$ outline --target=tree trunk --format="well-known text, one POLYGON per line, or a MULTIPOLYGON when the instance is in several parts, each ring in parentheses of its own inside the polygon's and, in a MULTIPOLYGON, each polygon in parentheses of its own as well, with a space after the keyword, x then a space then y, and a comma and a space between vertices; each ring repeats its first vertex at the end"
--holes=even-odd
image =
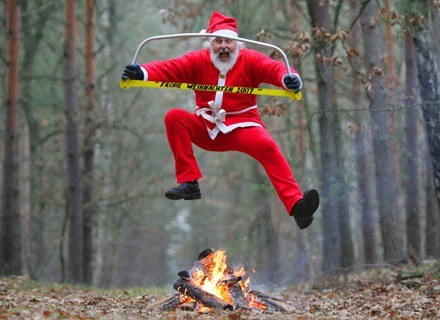
MULTIPOLYGON (((95 218, 96 223, 95 228, 96 240, 95 245, 93 283, 97 285, 109 284, 111 281, 111 272, 115 264, 112 259, 116 259, 116 255, 106 255, 107 248, 111 245, 111 250, 113 246, 108 239, 113 238, 113 233, 118 232, 117 238, 119 235, 119 229, 115 230, 108 227, 113 225, 111 220, 104 214, 96 213, 95 218)), ((115 60, 115 55, 116 47, 115 34, 114 30, 118 20, 116 15, 118 3, 110 0, 102 0, 100 3, 99 28, 102 34, 102 40, 103 46, 101 56, 103 63, 103 69, 111 69, 115 60)), ((114 157, 111 144, 113 136, 105 144, 103 142, 101 156, 97 156, 96 162, 101 162, 102 168, 102 202, 100 211, 104 213, 111 209, 109 204, 112 196, 112 191, 114 182, 111 165, 114 157)), ((115 117, 113 107, 114 98, 111 84, 112 82, 108 74, 103 74, 100 83, 100 107, 103 111, 103 122, 111 123, 115 117)))
POLYGON ((380 227, 384 252, 384 260, 391 262, 397 262, 403 255, 403 244, 402 229, 399 225, 396 204, 397 200, 396 189, 392 169, 392 160, 390 139, 389 132, 390 117, 389 112, 385 110, 387 98, 385 88, 384 80, 381 73, 380 63, 381 55, 379 33, 377 26, 372 22, 377 14, 377 3, 371 0, 366 6, 361 18, 364 42, 365 60, 365 66, 369 79, 367 90, 368 96, 370 100, 370 109, 373 128, 372 134, 376 173, 376 192, 378 200, 379 218, 380 227))
POLYGON ((438 203, 436 200, 436 196, 434 182, 432 178, 433 174, 432 166, 432 162, 430 154, 427 154, 426 161, 426 173, 427 181, 425 190, 426 192, 426 215, 425 242, 426 256, 431 257, 438 258, 440 255, 440 212, 438 203))
MULTIPOLYGON (((429 27, 430 23, 429 14, 426 18, 428 22, 427 25, 419 25, 413 35, 413 39, 416 51, 416 56, 418 72, 418 78, 420 86, 420 95, 422 103, 422 108, 428 140, 429 148, 431 154, 433 167, 433 177, 435 185, 437 202, 440 204, 440 101, 440 90, 438 78, 438 65, 435 55, 436 49, 432 39, 432 33, 438 33, 438 30, 431 32, 429 27)), ((429 6, 429 2, 425 0, 417 0, 416 2, 428 10, 429 6)))
POLYGON ((405 129, 407 153, 405 161, 405 172, 407 173, 405 185, 406 187, 406 208, 407 250, 408 254, 418 261, 421 259, 421 237, 420 214, 420 205, 419 203, 420 191, 418 161, 419 163, 418 150, 418 131, 419 109, 416 105, 417 101, 417 68, 413 41, 410 34, 406 32, 405 37, 405 64, 406 68, 405 91, 406 121, 405 129))
MULTIPOLYGON (((440 213, 439 202, 434 199, 437 199, 433 178, 433 167, 431 157, 431 155, 428 155, 426 163, 428 180, 426 190, 426 232, 425 243, 426 255, 430 257, 440 257, 440 213)), ((437 31, 440 30, 440 11, 438 8, 434 8, 429 12, 432 19, 432 31, 433 43, 435 52, 434 56, 437 62, 437 69, 440 65, 440 32, 437 31)))
MULTIPOLYGON (((402 103, 402 84, 398 77, 396 69, 396 40, 393 36, 393 31, 394 27, 391 23, 385 22, 385 32, 386 46, 384 64, 386 85, 389 98, 389 104, 392 106, 396 106, 402 103)), ((396 111, 390 111, 390 123, 389 127, 390 135, 390 145, 392 164, 392 171, 396 192, 396 198, 395 205, 398 213, 404 212, 403 195, 401 176, 401 153, 399 145, 399 139, 398 134, 401 129, 402 125, 399 126, 399 113, 396 111)), ((391 0, 385 0, 385 15, 390 16, 392 12, 391 0)), ((397 214, 399 218, 401 215, 401 220, 404 220, 404 215, 397 214)))
POLYGON ((66 0, 65 11, 65 34, 64 57, 64 79, 66 106, 65 110, 66 118, 67 167, 68 185, 67 198, 69 221, 69 260, 68 264, 69 272, 69 279, 75 283, 83 282, 83 224, 82 201, 80 178, 79 155, 77 120, 78 119, 76 98, 75 91, 75 65, 76 33, 77 21, 76 23, 77 5, 76 0, 66 0))
POLYGON ((85 70, 86 79, 85 92, 86 97, 85 120, 84 163, 83 186, 83 203, 84 225, 84 279, 85 283, 91 284, 92 278, 92 264, 93 244, 92 233, 94 212, 95 212, 93 197, 94 183, 94 163, 95 131, 96 123, 95 116, 96 94, 95 71, 95 55, 94 51, 95 37, 95 27, 96 13, 94 0, 86 0, 86 19, 85 23, 86 35, 85 70))
MULTIPOLYGON (((355 129, 355 152, 357 156, 356 164, 358 175, 358 185, 361 216, 361 227, 363 247, 363 261, 367 264, 372 264, 376 262, 377 257, 376 248, 375 225, 374 178, 372 164, 373 163, 371 155, 372 151, 369 121, 370 119, 368 113, 358 109, 354 114, 354 120, 357 127, 355 129)), ((361 57, 350 51, 348 55, 351 64, 354 69, 352 75, 354 80, 351 87, 353 106, 355 107, 360 105, 361 99, 361 82, 357 78, 362 63, 361 57)), ((352 40, 351 47, 358 48, 360 43, 359 34, 359 23, 352 28, 352 40)), ((359 5, 353 5, 352 10, 352 19, 356 17, 359 5)))
POLYGON ((24 164, 27 168, 28 175, 25 190, 29 194, 26 206, 27 210, 23 210, 29 224, 26 228, 27 232, 27 241, 24 248, 26 259, 27 268, 31 277, 38 277, 37 270, 41 269, 42 264, 45 264, 46 252, 44 245, 44 238, 46 227, 44 223, 42 210, 44 205, 41 200, 43 169, 41 126, 38 116, 39 111, 34 102, 32 88, 32 84, 35 60, 39 52, 39 48, 47 22, 55 11, 52 6, 43 6, 44 0, 38 0, 32 7, 28 1, 20 1, 22 16, 23 57, 22 64, 25 67, 20 70, 20 79, 22 79, 22 89, 21 93, 23 97, 21 101, 28 129, 25 133, 29 142, 26 152, 29 154, 24 158, 28 160, 24 164), (36 21, 29 18, 34 7, 44 7, 39 12, 36 21))
MULTIPOLYGON (((338 201, 337 178, 338 164, 336 155, 337 149, 335 135, 336 114, 333 110, 333 67, 324 60, 331 56, 331 49, 329 43, 317 36, 315 40, 317 43, 314 50, 315 56, 315 64, 318 86, 318 102, 320 110, 319 120, 321 155, 321 192, 322 203, 321 210, 323 213, 322 223, 323 233, 323 255, 322 266, 323 270, 329 270, 341 267, 341 237, 339 221, 339 214, 340 210, 338 201)), ((312 28, 323 28, 325 33, 330 31, 330 23, 327 3, 320 6, 320 1, 308 1, 308 8, 312 21, 312 28)))
POLYGON ((440 32, 434 32, 439 30, 440 30, 440 10, 439 8, 435 8, 432 10, 430 10, 430 16, 432 24, 432 30, 435 30, 432 32, 433 42, 433 48, 435 51, 435 57, 437 62, 437 66, 439 66, 440 62, 440 32))
POLYGON ((6 94, 5 105, 6 115, 3 172, 3 220, 1 226, 1 263, 0 268, 3 275, 20 275, 22 271, 22 266, 21 255, 22 251, 20 210, 19 201, 19 174, 18 149, 19 145, 18 136, 18 126, 19 122, 18 115, 19 83, 19 40, 20 22, 19 5, 17 0, 6 0, 4 10, 6 25, 6 46, 7 60, 5 76, 6 76, 6 94))
MULTIPOLYGON (((295 106, 291 111, 289 117, 284 117, 285 121, 284 127, 289 128, 294 128, 292 132, 288 137, 289 141, 292 146, 288 146, 288 150, 292 150, 290 156, 293 167, 294 174, 297 181, 303 181, 300 185, 305 183, 304 178, 306 175, 303 171, 306 167, 306 154, 307 142, 310 145, 315 145, 311 131, 307 141, 306 135, 308 127, 307 124, 307 118, 309 117, 307 97, 303 95, 303 99, 295 102, 295 106), (297 172, 295 168, 299 169, 297 172)), ((304 280, 310 279, 311 274, 310 251, 308 247, 309 239, 307 238, 312 237, 311 232, 295 232, 293 238, 288 240, 290 245, 296 253, 294 265, 297 266, 293 268, 289 266, 290 276, 293 281, 304 280)), ((289 32, 291 36, 297 31, 303 29, 303 25, 306 23, 305 18, 299 8, 297 1, 292 0, 285 3, 284 19, 289 22, 289 32)), ((298 71, 300 75, 304 75, 301 68, 301 57, 292 55, 291 59, 293 67, 298 71)), ((303 76, 304 86, 308 86, 303 76)), ((313 225, 317 224, 316 219, 313 225)))
POLYGON ((278 242, 278 235, 273 225, 270 204, 269 205, 270 197, 267 191, 267 185, 266 178, 259 172, 260 168, 256 162, 253 166, 253 170, 256 182, 260 187, 258 187, 255 195, 255 199, 259 199, 256 206, 262 209, 255 214, 254 220, 250 223, 249 230, 249 238, 255 249, 255 260, 256 266, 260 266, 259 269, 261 277, 261 281, 268 283, 276 283, 280 280, 275 276, 279 274, 280 266, 280 256, 278 242))

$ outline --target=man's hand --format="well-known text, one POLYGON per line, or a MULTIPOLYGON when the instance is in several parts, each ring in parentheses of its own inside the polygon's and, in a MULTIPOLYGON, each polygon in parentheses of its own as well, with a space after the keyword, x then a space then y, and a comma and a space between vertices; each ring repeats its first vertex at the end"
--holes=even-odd
POLYGON ((283 78, 283 82, 284 84, 287 88, 292 90, 296 93, 300 91, 302 87, 302 81, 298 75, 296 74, 291 74, 293 75, 286 74, 283 78))
POLYGON ((121 78, 122 78, 122 80, 132 79, 135 80, 144 80, 144 75, 139 64, 128 64, 125 68, 121 78))

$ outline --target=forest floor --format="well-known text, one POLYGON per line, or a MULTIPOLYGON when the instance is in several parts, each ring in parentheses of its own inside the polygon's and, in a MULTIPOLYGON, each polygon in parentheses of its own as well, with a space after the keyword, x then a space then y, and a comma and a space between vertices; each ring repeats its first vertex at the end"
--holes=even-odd
POLYGON ((56 284, 43 284, 21 277, 0 278, 0 319, 167 319, 171 320, 184 319, 219 319, 223 320, 260 319, 429 319, 440 319, 440 261, 431 261, 431 263, 422 267, 407 266, 399 267, 383 266, 372 269, 348 273, 346 269, 343 275, 326 276, 325 279, 315 280, 313 285, 307 284, 273 293, 264 292, 282 299, 292 307, 292 311, 285 313, 270 313, 253 310, 213 311, 204 314, 180 310, 165 312, 154 311, 148 306, 170 295, 153 289, 92 289, 76 286, 56 284))

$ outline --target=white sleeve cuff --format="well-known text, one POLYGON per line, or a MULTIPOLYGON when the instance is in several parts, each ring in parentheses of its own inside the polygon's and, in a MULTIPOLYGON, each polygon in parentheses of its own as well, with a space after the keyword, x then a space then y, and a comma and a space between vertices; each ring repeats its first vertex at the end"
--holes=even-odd
POLYGON ((142 66, 140 67, 142 71, 144 76, 143 80, 146 81, 148 80, 148 74, 147 70, 143 67, 142 66))

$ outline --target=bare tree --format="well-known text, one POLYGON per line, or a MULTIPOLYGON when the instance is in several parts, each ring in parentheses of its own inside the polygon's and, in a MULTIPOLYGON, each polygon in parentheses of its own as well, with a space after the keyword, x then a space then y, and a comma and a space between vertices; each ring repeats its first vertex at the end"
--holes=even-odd
MULTIPOLYGON (((402 102, 402 83, 397 75, 396 60, 396 41, 393 32, 394 28, 390 20, 385 19, 384 23, 385 33, 385 49, 384 68, 384 79, 386 84, 389 102, 390 105, 395 106, 402 102)), ((401 151, 399 145, 398 135, 400 118, 398 111, 392 111, 389 116, 390 120, 389 128, 390 134, 390 143, 392 163, 392 170, 394 182, 396 189, 396 197, 395 205, 397 208, 397 212, 403 212, 402 198, 403 192, 401 185, 401 163, 400 165, 401 151)), ((382 8, 384 11, 383 16, 387 18, 392 17, 394 13, 391 0, 385 0, 382 8)))
POLYGON ((66 117, 67 168, 68 183, 67 198, 67 212, 69 219, 69 280, 77 283, 83 281, 83 223, 82 200, 80 177, 79 154, 77 119, 77 105, 75 89, 75 57, 77 26, 76 16, 77 12, 77 4, 76 0, 66 0, 65 5, 65 33, 64 56, 64 81, 66 105, 65 109, 66 117))
POLYGON ((397 196, 395 181, 392 170, 392 160, 389 130, 390 117, 389 113, 386 109, 387 95, 380 65, 381 53, 379 33, 375 18, 378 10, 376 1, 371 1, 366 4, 365 9, 361 17, 364 44, 365 58, 365 66, 369 82, 367 87, 367 91, 370 102, 370 110, 372 122, 372 134, 376 173, 376 191, 378 200, 379 220, 384 252, 384 259, 387 261, 396 262, 403 257, 403 242, 402 229, 399 225, 396 206, 397 196))
POLYGON ((326 58, 331 57, 331 49, 330 45, 326 40, 324 35, 330 31, 330 19, 328 9, 328 4, 323 3, 321 6, 320 1, 308 1, 308 8, 312 21, 312 26, 315 31, 315 39, 317 43, 314 49, 315 57, 315 66, 318 86, 319 120, 321 155, 321 188, 322 202, 323 222, 322 226, 323 230, 323 259, 322 266, 324 270, 329 270, 334 268, 338 268, 342 265, 341 256, 341 237, 339 221, 339 214, 340 208, 337 200, 338 196, 338 191, 335 185, 337 178, 338 164, 335 134, 338 130, 334 127, 337 122, 334 110, 334 101, 332 97, 334 78, 333 69, 326 58))
MULTIPOLYGON (((362 110, 356 110, 354 114, 356 126, 355 135, 355 147, 357 158, 356 164, 358 173, 358 181, 361 211, 361 226, 363 245, 363 254, 364 262, 370 264, 375 263, 377 258, 376 247, 374 209, 374 182, 373 169, 371 165, 371 148, 372 150, 370 135, 369 117, 367 113, 362 110)), ((356 48, 360 45, 359 25, 358 23, 352 27, 351 47, 347 49, 347 55, 353 69, 352 78, 353 76, 352 89, 352 96, 353 106, 359 106, 361 99, 361 82, 359 75, 362 62, 361 56, 356 48)), ((352 16, 354 20, 359 9, 359 4, 353 3, 352 10, 352 16)))
POLYGON ((2 239, 1 244, 1 261, 0 269, 4 275, 17 275, 21 274, 22 270, 21 254, 22 250, 21 239, 21 227, 19 197, 19 164, 18 159, 19 153, 18 149, 19 143, 18 124, 19 74, 19 39, 20 23, 19 5, 17 0, 7 0, 5 3, 6 39, 7 61, 6 74, 6 97, 5 101, 6 119, 5 142, 5 149, 3 165, 3 212, 1 228, 2 239))
POLYGON ((21 105, 24 112, 27 129, 23 134, 23 138, 29 141, 25 146, 25 157, 26 161, 22 164, 23 170, 27 172, 28 176, 22 188, 22 194, 27 194, 28 198, 22 197, 23 207, 22 211, 24 216, 23 222, 24 236, 23 248, 25 260, 23 262, 25 272, 29 273, 31 277, 37 277, 37 270, 44 264, 47 253, 44 244, 44 239, 47 227, 44 223, 43 215, 44 201, 42 201, 42 182, 44 174, 43 165, 43 138, 41 120, 38 116, 40 111, 37 107, 33 96, 35 88, 34 84, 36 60, 41 53, 41 44, 44 39, 44 32, 51 18, 61 5, 55 2, 48 4, 44 0, 35 0, 32 4, 28 1, 20 1, 23 44, 23 54, 21 63, 24 67, 20 69, 21 89, 21 105), (39 8, 38 13, 35 12, 35 8, 39 8))
POLYGON ((429 149, 432 157, 434 178, 436 190, 437 200, 440 204, 440 112, 439 104, 440 98, 440 88, 438 78, 438 64, 435 55, 435 49, 433 41, 432 32, 429 27, 431 19, 429 17, 428 11, 430 2, 425 0, 418 0, 413 2, 418 6, 416 8, 422 9, 421 14, 426 13, 422 17, 418 11, 413 14, 417 17, 418 24, 414 28, 413 39, 416 51, 417 67, 419 72, 418 76, 420 87, 420 93, 422 104, 422 108, 428 139, 429 149))
POLYGON ((440 212, 438 203, 436 200, 436 195, 434 183, 432 178, 433 176, 432 161, 429 153, 426 159, 425 163, 426 169, 426 175, 428 180, 426 186, 424 190, 426 193, 426 218, 425 239, 425 243, 426 255, 429 257, 440 257, 440 212))
POLYGON ((421 233, 420 210, 419 198, 420 194, 419 171, 418 160, 419 162, 418 151, 418 132, 419 110, 416 106, 418 93, 417 88, 417 67, 413 41, 408 31, 405 36, 405 64, 406 68, 405 91, 406 119, 405 133, 406 137, 407 154, 405 160, 405 171, 407 174, 405 186, 406 186, 406 212, 407 248, 408 254, 418 261, 421 259, 421 233))
POLYGON ((435 40, 438 39, 438 31, 432 27, 438 24, 438 8, 430 8, 430 1, 422 0, 418 0, 408 4, 410 11, 407 20, 413 22, 410 26, 415 47, 421 103, 432 163, 432 175, 435 187, 435 194, 437 201, 437 206, 430 204, 427 207, 427 222, 430 223, 427 227, 427 250, 429 255, 438 255, 439 246, 438 242, 439 240, 438 229, 439 217, 438 204, 440 204, 440 109, 439 105, 440 97, 440 84, 438 78, 439 73, 438 46, 435 40), (429 14, 430 9, 437 12, 429 14))
MULTIPOLYGON (((296 102, 297 107, 293 109, 293 119, 286 117, 286 126, 289 127, 293 124, 294 129, 292 133, 292 141, 294 141, 294 148, 293 157, 298 168, 306 168, 306 147, 307 143, 306 134, 308 110, 309 104, 301 100, 296 102)), ((300 264, 298 268, 292 268, 291 272, 293 279, 305 279, 311 277, 311 255, 308 249, 308 237, 310 233, 298 232, 293 240, 293 243, 298 253, 297 255, 300 264)), ((294 33, 302 29, 305 24, 305 19, 300 10, 298 2, 294 1, 289 1, 285 11, 286 21, 290 21, 290 32, 294 33)), ((301 76, 303 73, 301 67, 301 59, 306 53, 298 53, 296 55, 292 54, 293 64, 301 76)), ((310 144, 314 144, 312 136, 309 136, 310 144)), ((307 83, 305 83, 304 87, 307 87, 307 83)))
POLYGON ((261 187, 257 188, 254 199, 259 203, 261 210, 255 214, 255 216, 249 226, 249 240, 257 247, 255 263, 260 266, 264 266, 264 270, 262 270, 261 275, 263 282, 276 283, 280 280, 275 277, 280 271, 280 250, 278 244, 278 235, 273 225, 272 218, 272 214, 270 204, 270 198, 267 191, 266 179, 259 170, 260 169, 257 163, 254 163, 252 168, 254 173, 253 175, 261 187))
POLYGON ((86 97, 85 120, 84 162, 83 189, 83 203, 84 225, 84 281, 91 284, 92 278, 92 261, 93 247, 92 234, 94 211, 93 193, 94 187, 94 168, 95 154, 94 156, 96 122, 95 115, 96 96, 95 69, 95 51, 94 53, 95 37, 96 9, 94 0, 86 0, 86 7, 85 33, 86 43, 85 58, 86 76, 85 93, 86 97))

